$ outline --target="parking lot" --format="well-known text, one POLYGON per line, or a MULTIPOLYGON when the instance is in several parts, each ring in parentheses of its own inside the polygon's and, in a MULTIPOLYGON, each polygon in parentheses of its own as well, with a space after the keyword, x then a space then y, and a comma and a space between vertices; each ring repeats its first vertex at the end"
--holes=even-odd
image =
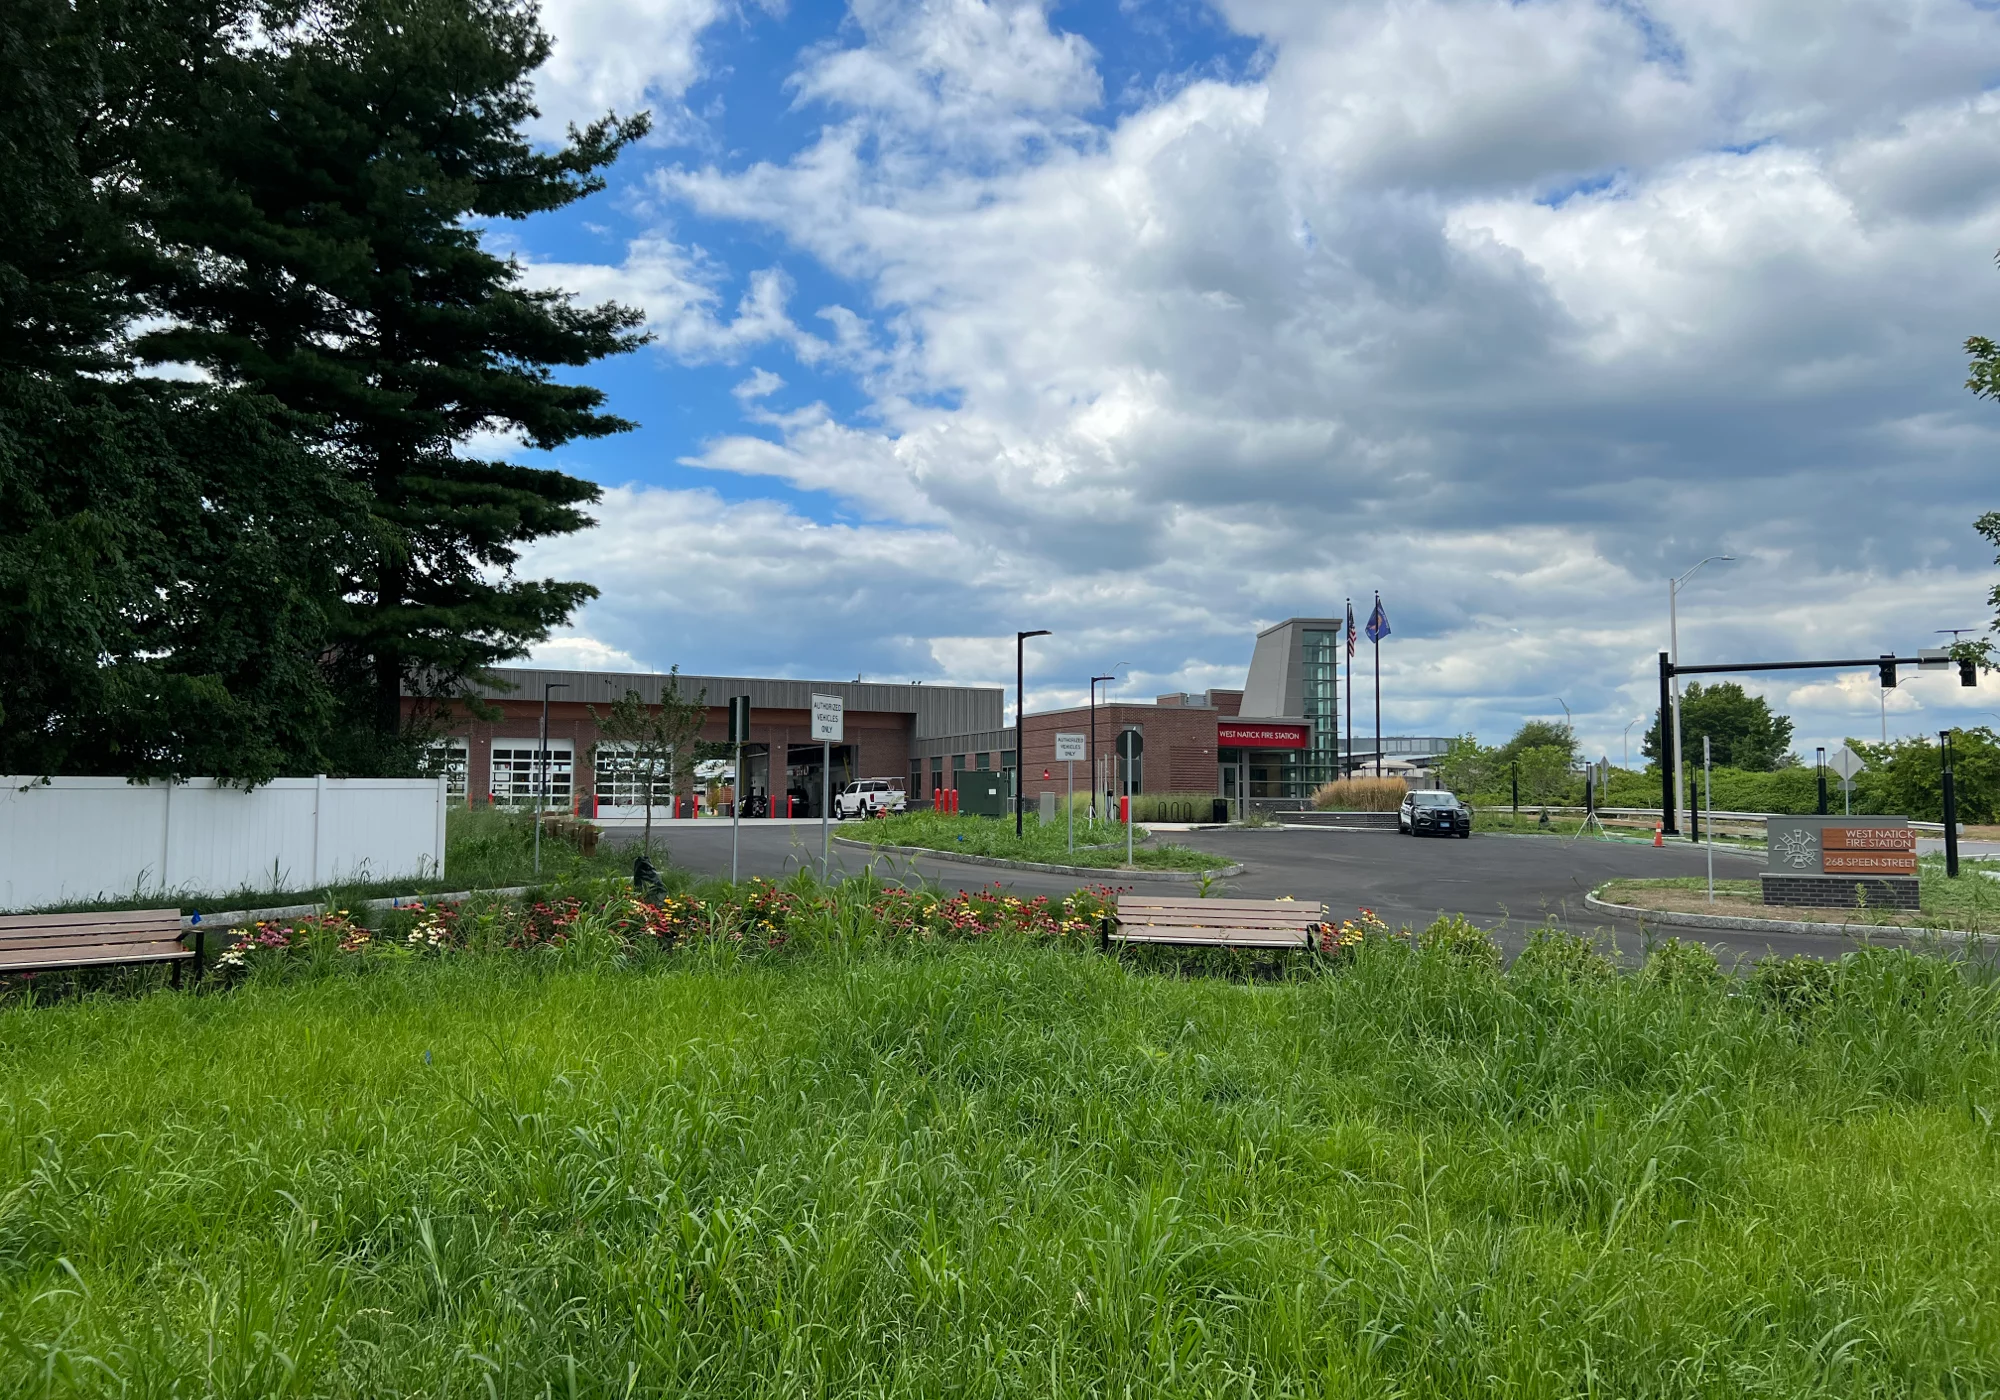
MULTIPOLYGON (((1605 880, 1622 877, 1699 876, 1707 869, 1703 850, 1684 841, 1658 848, 1634 843, 1475 833, 1470 840, 1415 839, 1385 832, 1289 829, 1230 829, 1171 834, 1172 839, 1240 861, 1247 869, 1215 891, 1227 895, 1322 900, 1337 918, 1366 906, 1391 923, 1421 927, 1442 912, 1460 912, 1495 930, 1504 948, 1517 950, 1527 930, 1549 920, 1594 931, 1629 955, 1641 945, 1641 932, 1634 923, 1604 918, 1584 908, 1585 893, 1605 880)), ((941 858, 876 856, 873 864, 887 879, 932 881, 948 889, 974 889, 998 884, 1019 895, 1061 894, 1084 882, 1079 877, 978 866, 941 858)), ((742 828, 741 869, 745 876, 785 877, 821 856, 818 823, 758 823, 742 828)), ((1793 954, 1836 957, 1850 945, 1835 936, 1677 929, 1731 955, 1793 954)), ((674 823, 663 834, 675 864, 707 874, 729 871, 730 829, 726 822, 674 823)), ((1716 850, 1717 878, 1749 878, 1762 867, 1762 856, 1716 850)), ((1187 890, 1189 886, 1107 871, 1103 881, 1156 892, 1187 890)), ((834 845, 834 873, 856 874, 871 863, 868 854, 834 845)), ((624 842, 636 837, 620 830, 609 838, 624 842)))

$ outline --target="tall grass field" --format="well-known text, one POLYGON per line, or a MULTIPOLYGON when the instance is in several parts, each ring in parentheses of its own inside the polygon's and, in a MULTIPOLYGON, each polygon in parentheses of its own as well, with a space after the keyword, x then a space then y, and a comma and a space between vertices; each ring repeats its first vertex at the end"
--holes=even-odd
POLYGON ((1444 926, 1421 951, 1373 935, 1339 961, 1275 981, 1148 973, 1070 942, 924 942, 888 949, 798 938, 750 956, 716 942, 628 960, 605 948, 269 967, 228 989, 0 1007, 0 1392, 10 1396, 1976 1396, 2000 1386, 2000 995, 1985 974, 1939 959, 1881 951, 1724 979, 1701 949, 1668 944, 1635 975, 1616 975, 1577 940, 1541 935, 1509 970, 1464 926, 1444 926))

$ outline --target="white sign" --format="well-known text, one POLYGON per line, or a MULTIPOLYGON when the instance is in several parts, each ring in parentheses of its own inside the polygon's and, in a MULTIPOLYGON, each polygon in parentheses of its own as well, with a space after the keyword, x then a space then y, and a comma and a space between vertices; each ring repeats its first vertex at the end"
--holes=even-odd
POLYGON ((844 703, 842 697, 813 694, 811 698, 811 737, 814 741, 829 742, 842 742, 844 737, 844 703))
POLYGON ((1086 761, 1086 736, 1081 734, 1072 734, 1058 733, 1055 737, 1055 761, 1060 762, 1086 761))
POLYGON ((1920 670, 1947 670, 1951 667, 1949 648, 1920 648, 1918 652, 1920 670))
POLYGON ((1867 766, 1863 760, 1844 745, 1828 758, 1826 765, 1841 778, 1843 786, 1850 785, 1856 775, 1866 770, 1867 766))

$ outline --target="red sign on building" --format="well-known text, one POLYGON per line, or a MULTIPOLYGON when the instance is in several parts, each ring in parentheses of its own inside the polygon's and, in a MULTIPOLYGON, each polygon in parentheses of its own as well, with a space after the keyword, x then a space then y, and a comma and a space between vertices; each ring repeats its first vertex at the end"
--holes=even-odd
POLYGON ((1308 745, 1309 725, 1301 723, 1231 719, 1218 720, 1217 741, 1218 748, 1281 749, 1305 749, 1308 745))

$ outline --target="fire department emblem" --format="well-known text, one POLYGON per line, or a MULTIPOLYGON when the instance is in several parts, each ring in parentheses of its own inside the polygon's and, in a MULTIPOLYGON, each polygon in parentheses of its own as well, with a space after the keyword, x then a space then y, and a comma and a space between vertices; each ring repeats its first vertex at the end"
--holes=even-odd
POLYGON ((1817 843, 1811 833, 1803 829, 1794 829, 1778 839, 1775 848, 1776 859, 1797 869, 1809 868, 1816 863, 1817 843))

